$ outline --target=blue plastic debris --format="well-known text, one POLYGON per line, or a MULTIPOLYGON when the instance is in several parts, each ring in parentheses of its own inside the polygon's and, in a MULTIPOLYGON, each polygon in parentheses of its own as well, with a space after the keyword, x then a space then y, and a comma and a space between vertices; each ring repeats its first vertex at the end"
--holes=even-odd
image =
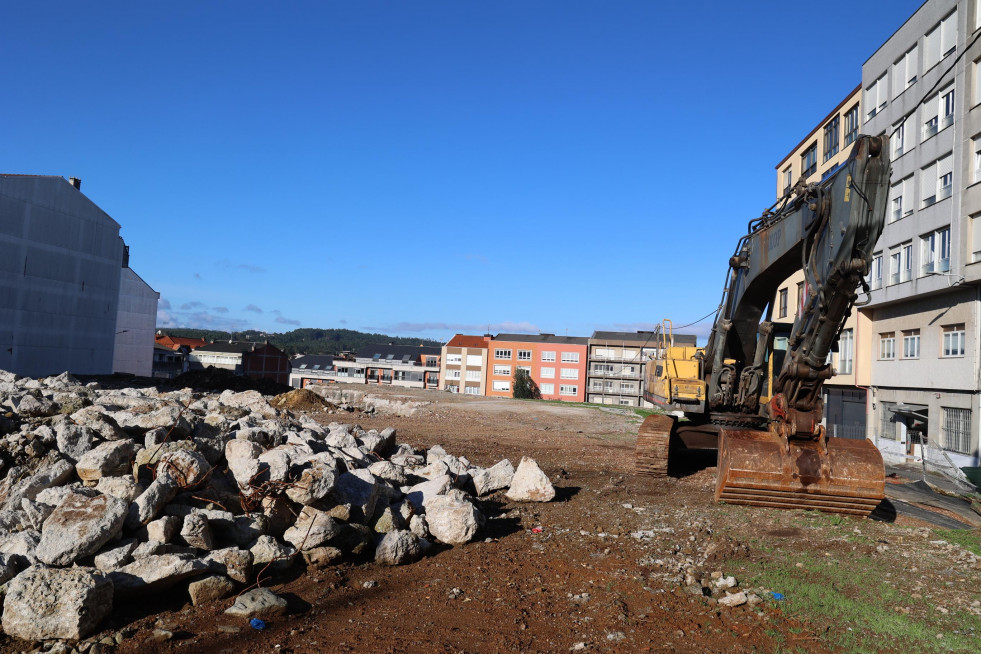
POLYGON ((777 601, 781 601, 785 599, 785 598, 784 594, 775 592, 771 592, 772 599, 776 600, 777 601))
POLYGON ((266 628, 266 622, 262 620, 257 618, 250 619, 250 624, 254 629, 258 630, 262 630, 266 628))

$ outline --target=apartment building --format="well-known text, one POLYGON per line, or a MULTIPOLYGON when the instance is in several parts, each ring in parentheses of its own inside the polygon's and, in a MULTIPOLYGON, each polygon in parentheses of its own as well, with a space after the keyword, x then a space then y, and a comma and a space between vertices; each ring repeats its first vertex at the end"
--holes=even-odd
POLYGON ((442 348, 442 364, 440 372, 439 389, 471 395, 485 395, 487 386, 488 346, 492 336, 477 336, 457 334, 442 348))
POLYGON ((494 397, 512 397, 512 387, 515 371, 520 368, 527 370, 540 390, 542 399, 581 402, 585 401, 587 377, 587 354, 589 338, 580 337, 556 336, 552 334, 527 335, 523 334, 499 334, 488 342, 488 377, 486 395, 494 397))
POLYGON ((871 319, 871 434, 886 457, 916 455, 922 441, 943 448, 958 465, 978 465, 979 397, 979 312, 981 308, 981 86, 981 44, 964 51, 981 26, 978 0, 928 0, 863 64, 863 87, 862 132, 892 134, 892 170, 888 222, 878 243, 871 276, 872 303, 862 311, 871 319))
MULTIPOLYGON (((334 357, 329 355, 301 355, 291 359, 291 369, 289 377, 289 385, 294 388, 305 388, 309 386, 326 385, 336 382, 336 372, 334 368, 334 357)), ((360 381, 364 383, 363 375, 360 381)))
POLYGON ((0 369, 36 377, 68 371, 80 374, 108 374, 116 370, 149 376, 153 357, 153 327, 156 314, 156 293, 128 268, 128 249, 119 234, 121 225, 81 192, 81 181, 74 177, 67 180, 58 176, 1 174, 0 179, 0 369))
POLYGON ((439 386, 441 347, 376 344, 361 349, 355 356, 355 363, 365 367, 365 379, 368 384, 386 384, 396 386, 435 389, 439 386))
POLYGON ((269 379, 283 385, 288 384, 291 367, 289 357, 275 346, 267 342, 242 342, 229 341, 212 343, 196 348, 187 355, 188 370, 198 370, 210 367, 220 368, 232 371, 236 374, 258 379, 269 379))
MULTIPOLYGON (((841 335, 837 352, 832 352, 830 359, 836 374, 824 386, 826 428, 832 435, 855 438, 865 438, 867 432, 868 388, 870 381, 871 326, 869 317, 855 310, 847 320, 841 335)), ((782 199, 801 178, 806 183, 816 183, 828 178, 843 164, 861 130, 862 120, 862 85, 859 84, 807 134, 807 136, 776 165, 776 199, 782 199)), ((774 349, 786 349, 788 333, 796 318, 807 292, 803 271, 799 270, 779 287, 773 301, 773 320, 775 327, 774 349)))
MULTIPOLYGON (((660 333, 646 331, 629 332, 595 331, 588 341, 587 402, 639 407, 651 405, 644 400, 646 362, 657 353, 662 344, 660 333)), ((675 345, 696 345, 697 337, 693 335, 674 334, 675 345)))

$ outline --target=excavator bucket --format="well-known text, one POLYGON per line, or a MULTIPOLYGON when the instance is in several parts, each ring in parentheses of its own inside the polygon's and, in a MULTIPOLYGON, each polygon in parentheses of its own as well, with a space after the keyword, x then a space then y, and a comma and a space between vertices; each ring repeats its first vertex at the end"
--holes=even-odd
POLYGON ((884 468, 881 454, 870 441, 835 438, 828 439, 826 455, 819 442, 803 441, 790 441, 766 431, 722 429, 719 436, 718 476, 715 496, 717 501, 780 508, 816 509, 827 512, 868 516, 884 498, 884 468))

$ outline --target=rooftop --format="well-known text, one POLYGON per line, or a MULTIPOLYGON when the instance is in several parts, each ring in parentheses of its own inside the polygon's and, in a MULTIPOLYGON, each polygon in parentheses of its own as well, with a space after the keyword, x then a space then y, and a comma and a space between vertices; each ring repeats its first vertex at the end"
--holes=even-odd
POLYGON ((436 356, 441 355, 441 348, 433 346, 416 346, 381 344, 367 345, 359 350, 356 355, 356 359, 374 359, 391 362, 404 361, 414 361, 423 355, 436 356))
POLYGON ((539 334, 535 335, 525 334, 499 334, 493 338, 493 341, 504 341, 519 342, 542 343, 560 344, 577 345, 588 345, 589 339, 584 337, 557 336, 553 334, 539 334))
POLYGON ((457 334, 445 345, 449 347, 482 348, 485 349, 488 347, 488 343, 483 336, 478 336, 457 334))

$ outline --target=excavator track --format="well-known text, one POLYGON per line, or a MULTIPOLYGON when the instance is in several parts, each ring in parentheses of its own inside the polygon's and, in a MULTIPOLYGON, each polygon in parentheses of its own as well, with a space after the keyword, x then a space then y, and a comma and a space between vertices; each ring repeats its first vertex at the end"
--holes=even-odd
POLYGON ((673 416, 667 415, 652 414, 645 419, 641 426, 638 434, 635 455, 635 474, 659 478, 667 477, 671 440, 671 435, 676 420, 673 416))
POLYGON ((870 441, 838 438, 827 439, 826 451, 818 441, 789 441, 767 431, 723 429, 719 433, 719 456, 716 500, 730 503, 788 509, 815 509, 827 512, 867 516, 878 506, 884 497, 884 468, 881 454, 870 441))

